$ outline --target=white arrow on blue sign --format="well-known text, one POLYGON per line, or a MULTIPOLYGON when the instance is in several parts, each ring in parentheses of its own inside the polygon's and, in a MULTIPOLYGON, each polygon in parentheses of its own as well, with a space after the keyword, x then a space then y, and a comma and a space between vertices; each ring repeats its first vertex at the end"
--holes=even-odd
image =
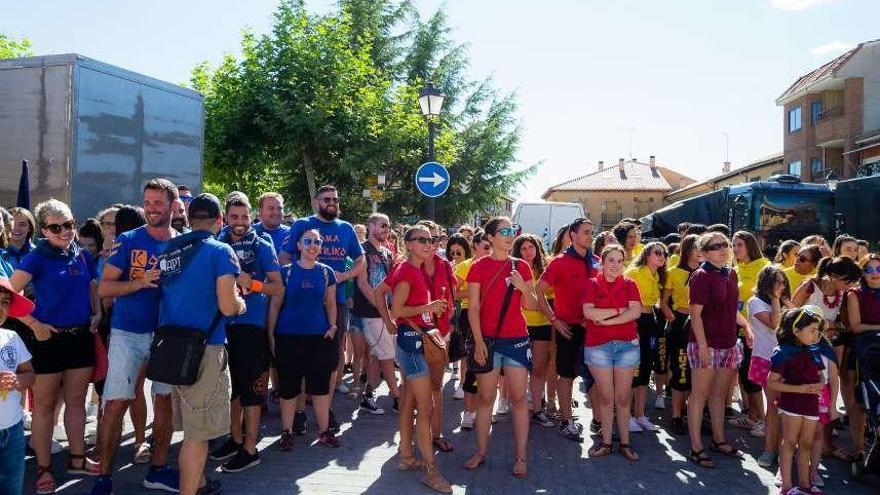
POLYGON ((430 198, 435 198, 441 196, 448 190, 450 183, 450 176, 448 171, 442 164, 435 162, 425 162, 418 169, 415 176, 415 181, 417 189, 424 195, 430 198))

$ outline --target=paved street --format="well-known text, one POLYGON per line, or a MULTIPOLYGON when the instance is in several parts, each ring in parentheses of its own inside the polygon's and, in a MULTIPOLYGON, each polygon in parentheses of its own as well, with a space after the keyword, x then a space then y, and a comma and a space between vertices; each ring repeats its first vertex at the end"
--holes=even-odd
MULTIPOLYGON (((633 494, 640 493, 680 494, 699 493, 769 494, 779 492, 773 485, 773 473, 760 468, 753 458, 759 454, 760 443, 744 430, 728 429, 729 440, 748 452, 749 458, 742 463, 715 455, 717 468, 713 470, 700 469, 687 461, 688 444, 685 437, 672 437, 665 432, 633 434, 632 444, 641 456, 641 462, 631 464, 618 455, 592 460, 586 455, 592 440, 579 444, 562 439, 554 429, 533 425, 530 432, 529 475, 524 481, 511 477, 513 453, 511 424, 503 419, 495 425, 487 463, 476 472, 466 472, 459 467, 474 449, 474 433, 457 430, 458 414, 463 402, 452 400, 452 382, 446 382, 445 431, 457 448, 453 453, 439 455, 441 470, 452 483, 456 494, 487 495, 597 493, 633 494)), ((226 494, 352 494, 393 495, 433 493, 419 485, 420 474, 396 470, 396 440, 389 433, 396 430, 396 415, 390 411, 390 400, 383 396, 379 403, 389 411, 382 417, 358 412, 352 399, 337 395, 336 402, 340 418, 348 418, 340 434, 341 448, 334 450, 311 444, 315 439, 310 416, 309 433, 296 439, 294 452, 282 453, 277 449, 279 414, 274 405, 264 423, 260 444, 262 464, 244 473, 220 474, 217 463, 208 462, 214 476, 221 476, 226 494)), ((139 486, 147 467, 118 462, 133 458, 131 427, 127 423, 125 443, 117 458, 118 471, 114 476, 114 490, 117 495, 157 493, 139 486)), ((860 482, 852 482, 847 466, 835 460, 825 463, 826 493, 853 495, 880 493, 880 477, 860 482)), ((61 476, 66 455, 58 454, 54 460, 61 494, 89 493, 92 481, 61 476)), ((25 493, 32 493, 34 461, 29 459, 25 493)), ((582 405, 577 411, 584 425, 591 416, 591 410, 582 405)), ((664 423, 665 417, 654 415, 655 422, 664 423)), ((175 434, 174 443, 179 443, 181 434, 175 434)))

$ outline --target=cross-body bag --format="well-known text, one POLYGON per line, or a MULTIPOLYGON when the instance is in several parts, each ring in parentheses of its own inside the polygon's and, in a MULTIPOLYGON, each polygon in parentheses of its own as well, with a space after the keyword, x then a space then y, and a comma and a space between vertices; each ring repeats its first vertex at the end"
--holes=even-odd
MULTIPOLYGON (((476 361, 475 356, 476 345, 471 341, 468 350, 468 369, 476 373, 486 373, 492 371, 494 363, 494 349, 495 339, 490 337, 483 336, 483 340, 487 350, 487 354, 485 363, 481 365, 476 361)), ((499 314, 496 327, 496 336, 500 331, 501 325, 509 307, 515 287, 510 282, 506 288, 504 297, 499 314)), ((498 270, 486 287, 486 292, 484 292, 481 298, 481 304, 493 283, 497 280, 498 276, 504 271, 505 265, 498 270)), ((516 270, 516 263, 515 259, 511 258, 511 263, 512 269, 516 270)))

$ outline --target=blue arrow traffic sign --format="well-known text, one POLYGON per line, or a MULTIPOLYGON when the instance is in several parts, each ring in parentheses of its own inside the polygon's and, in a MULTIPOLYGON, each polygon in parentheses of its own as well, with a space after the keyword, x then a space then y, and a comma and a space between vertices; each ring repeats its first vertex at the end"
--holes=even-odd
POLYGON ((435 162, 425 162, 418 169, 415 176, 415 183, 418 190, 424 195, 430 198, 435 198, 441 196, 448 190, 450 183, 450 176, 448 171, 442 164, 435 162))

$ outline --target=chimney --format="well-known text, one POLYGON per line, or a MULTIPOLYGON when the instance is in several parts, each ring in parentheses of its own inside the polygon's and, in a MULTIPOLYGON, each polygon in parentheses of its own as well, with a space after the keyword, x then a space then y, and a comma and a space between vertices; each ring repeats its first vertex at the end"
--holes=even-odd
POLYGON ((625 159, 623 158, 619 158, 618 167, 621 180, 626 180, 626 176, 624 164, 625 163, 625 159))
POLYGON ((604 162, 600 160, 599 162, 598 160, 598 171, 600 172, 604 170, 604 162))
POLYGON ((731 162, 729 161, 725 161, 723 164, 722 173, 729 173, 731 170, 731 162))
POLYGON ((651 173, 653 177, 659 177, 659 174, 656 165, 656 160, 654 155, 649 156, 649 162, 651 173))

